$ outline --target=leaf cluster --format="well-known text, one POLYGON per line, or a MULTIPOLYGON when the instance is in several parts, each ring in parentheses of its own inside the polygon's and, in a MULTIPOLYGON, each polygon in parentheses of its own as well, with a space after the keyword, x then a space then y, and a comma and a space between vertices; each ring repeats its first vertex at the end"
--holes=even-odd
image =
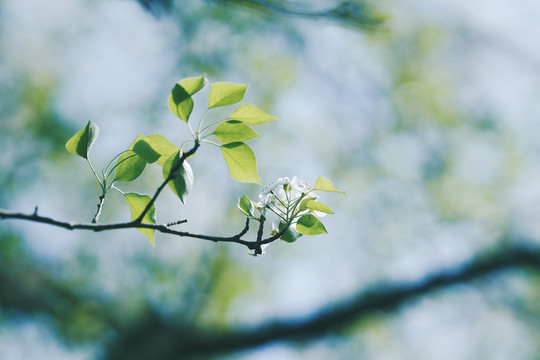
MULTIPOLYGON (((99 177, 90 160, 90 151, 99 134, 99 126, 91 121, 66 142, 66 150, 85 159, 88 163, 102 190, 100 209, 108 190, 113 189, 120 191, 124 196, 131 212, 132 221, 136 223, 156 224, 155 200, 165 185, 184 203, 193 186, 194 178, 193 170, 187 160, 195 151, 188 155, 182 149, 188 142, 193 142, 196 150, 201 143, 208 143, 219 148, 232 178, 240 182, 261 183, 258 173, 256 157, 252 149, 246 142, 260 136, 252 127, 278 118, 251 104, 242 104, 232 111, 228 117, 205 124, 206 115, 213 109, 236 104, 243 100, 248 85, 228 82, 211 83, 207 103, 207 110, 194 126, 191 117, 195 103, 193 96, 210 83, 204 75, 182 79, 172 87, 168 100, 168 106, 172 113, 186 124, 192 137, 179 146, 160 134, 138 135, 127 149, 114 156, 99 177), (162 167, 163 183, 153 196, 130 192, 125 194, 118 186, 118 182, 130 182, 138 179, 149 165, 154 163, 162 167)), ((154 245, 154 228, 138 228, 154 245)), ((97 223, 99 212, 94 218, 97 223)))

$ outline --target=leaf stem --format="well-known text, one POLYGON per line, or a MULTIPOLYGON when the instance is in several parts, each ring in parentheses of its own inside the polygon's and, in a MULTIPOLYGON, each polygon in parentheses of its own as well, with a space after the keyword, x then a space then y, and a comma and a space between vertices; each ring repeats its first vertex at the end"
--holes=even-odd
POLYGON ((127 157, 116 163, 114 167, 111 170, 110 168, 108 175, 107 173, 107 178, 109 177, 116 168, 118 166, 122 163, 135 156, 138 156, 135 153, 134 154, 127 157))
POLYGON ((182 151, 183 153, 183 149, 184 145, 185 145, 190 142, 194 141, 196 140, 190 139, 185 141, 184 140, 184 144, 183 142, 182 144, 179 148, 181 153, 182 151))
POLYGON ((218 147, 221 147, 221 145, 215 142, 209 140, 203 139, 201 139, 201 143, 202 142, 208 143, 214 145, 218 147))
MULTIPOLYGON (((199 121, 197 129, 197 136, 200 141, 200 139, 201 131, 201 127, 204 119, 206 115, 210 109, 208 107, 203 114, 200 120, 199 121)), ((202 130, 203 132, 204 130, 204 129, 202 130)))
POLYGON ((124 150, 112 158, 112 159, 106 167, 104 171, 106 174, 107 172, 107 179, 114 170, 115 169, 118 164, 117 164, 109 171, 110 166, 111 166, 115 159, 116 159, 122 155, 126 153, 131 150, 124 150))
POLYGON ((113 185, 111 185, 111 188, 116 190, 122 194, 122 195, 126 195, 125 194, 122 190, 117 187, 113 185))
MULTIPOLYGON (((201 134, 207 129, 222 122, 226 121, 230 118, 226 117, 228 118, 221 119, 213 122, 206 126, 201 130, 201 134)), ((212 134, 208 134, 202 137, 202 138, 206 137, 211 135, 212 134)))
POLYGON ((89 159, 87 157, 86 159, 93 173, 101 188, 103 192, 106 192, 105 185, 99 178, 96 172, 89 159))
POLYGON ((197 139, 197 137, 190 124, 188 120, 186 123, 187 123, 189 130, 193 138, 193 139, 197 139))

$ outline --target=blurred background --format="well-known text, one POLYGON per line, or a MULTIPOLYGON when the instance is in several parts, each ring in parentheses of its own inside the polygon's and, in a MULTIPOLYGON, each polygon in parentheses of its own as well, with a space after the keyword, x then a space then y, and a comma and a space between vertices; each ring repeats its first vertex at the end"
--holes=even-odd
MULTIPOLYGON (((188 128, 167 109, 167 96, 177 80, 206 73, 210 80, 250 83, 245 100, 281 118, 257 128, 263 136, 249 143, 257 154, 260 179, 267 184, 282 176, 297 176, 311 184, 321 174, 349 195, 322 193, 320 199, 337 213, 323 218, 329 235, 300 238, 296 243, 274 242, 262 257, 249 256, 246 247, 157 234, 155 248, 135 229, 97 233, 67 230, 24 221, 0 221, 0 359, 85 359, 114 358, 119 345, 130 347, 129 338, 139 345, 158 334, 154 322, 176 329, 178 334, 200 331, 207 333, 234 331, 272 322, 311 318, 320 310, 374 287, 419 281, 434 273, 452 271, 484 251, 540 241, 540 142, 537 130, 540 113, 540 4, 531 0, 516 4, 504 1, 407 1, 138 0, 82 1, 0 0, 0 208, 29 213, 38 205, 40 214, 67 221, 88 222, 93 218, 100 190, 85 161, 66 152, 63 144, 90 119, 102 128, 91 154, 94 167, 103 169, 112 157, 129 146, 137 134, 161 133, 178 145, 189 137, 188 128)), ((509 270, 426 294, 383 312, 371 313, 337 332, 321 333, 300 341, 283 339, 228 352, 200 356, 206 359, 537 359, 540 355, 540 276, 532 270, 509 270)), ((196 179, 185 206, 169 191, 157 204, 158 223, 188 218, 180 230, 224 236, 236 234, 245 221, 235 204, 244 193, 255 200, 262 187, 232 181, 218 149, 204 145, 191 163, 196 179)), ((101 222, 128 221, 130 214, 121 194, 110 192, 101 222)), ((157 166, 133 183, 117 185, 124 190, 151 194, 162 178, 157 166)), ((208 89, 195 96, 194 120, 203 113, 208 89)), ((168 350, 157 342, 147 344, 156 357, 168 350)))

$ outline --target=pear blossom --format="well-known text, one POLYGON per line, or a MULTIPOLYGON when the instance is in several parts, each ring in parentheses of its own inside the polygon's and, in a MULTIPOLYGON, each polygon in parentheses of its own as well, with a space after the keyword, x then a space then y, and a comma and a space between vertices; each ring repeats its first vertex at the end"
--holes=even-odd
POLYGON ((291 187, 291 194, 294 198, 295 199, 312 191, 313 187, 310 185, 294 176, 290 183, 291 187))
MULTIPOLYGON (((270 235, 275 238, 279 233, 279 238, 284 241, 290 243, 294 242, 303 235, 315 235, 322 234, 327 232, 323 224, 317 219, 333 212, 329 207, 316 200, 320 197, 314 193, 314 187, 295 176, 290 179, 287 177, 283 177, 272 183, 264 187, 258 196, 259 200, 256 204, 245 196, 239 201, 239 207, 242 212, 250 217, 259 221, 262 226, 266 218, 267 209, 278 217, 277 221, 273 221, 271 225, 270 235), (254 204, 262 215, 257 218, 246 209, 254 204)), ((265 253, 265 249, 269 243, 267 244, 261 244, 260 248, 256 249, 250 254, 256 256, 265 253)), ((319 183, 316 190, 329 191, 336 191, 333 187, 329 188, 321 187, 319 183)))
POLYGON ((275 198, 279 199, 281 201, 285 201, 286 195, 285 197, 285 192, 284 188, 290 184, 290 181, 288 177, 279 178, 275 184, 274 183, 267 185, 259 195, 259 201, 256 206, 261 210, 267 207, 272 203, 275 198))
POLYGON ((312 186, 295 176, 291 180, 287 177, 279 178, 276 182, 266 186, 259 195, 259 202, 256 204, 258 209, 264 214, 267 208, 287 222, 291 216, 298 217, 311 211, 315 216, 322 216, 322 213, 307 209, 300 211, 299 206, 302 200, 309 194, 311 199, 315 199, 319 197, 311 194, 313 190, 312 186))

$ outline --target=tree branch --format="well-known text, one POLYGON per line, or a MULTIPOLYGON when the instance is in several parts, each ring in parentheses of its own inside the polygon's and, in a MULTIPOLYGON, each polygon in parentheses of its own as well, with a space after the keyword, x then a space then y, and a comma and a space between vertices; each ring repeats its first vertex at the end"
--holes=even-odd
POLYGON ((91 230, 97 232, 110 230, 136 228, 144 228, 153 229, 160 232, 185 237, 189 237, 218 242, 236 242, 240 244, 248 246, 252 243, 256 243, 256 241, 249 241, 241 240, 241 237, 246 234, 249 229, 249 217, 247 220, 244 229, 236 235, 228 237, 222 237, 190 233, 171 229, 170 227, 178 224, 187 222, 187 220, 181 220, 166 224, 137 223, 136 221, 106 224, 88 223, 77 223, 61 221, 47 217, 41 216, 36 213, 30 214, 19 213, 0 208, 0 219, 18 219, 47 224, 71 230, 91 230))
POLYGON ((249 230, 249 218, 246 218, 246 222, 244 228, 236 235, 225 237, 199 234, 171 229, 171 227, 178 224, 187 222, 187 220, 181 220, 166 224, 137 223, 137 220, 126 222, 106 224, 88 223, 78 223, 61 221, 39 215, 36 210, 31 214, 26 214, 12 211, 0 208, 0 219, 18 219, 47 224, 63 228, 69 230, 91 230, 96 232, 121 229, 142 228, 154 229, 159 232, 183 237, 187 237, 216 242, 227 242, 240 244, 245 246, 252 250, 259 248, 262 244, 266 244, 274 241, 281 237, 285 232, 286 228, 274 235, 265 239, 258 239, 254 241, 244 240, 242 238, 249 230))
POLYGON ((211 355, 231 352, 255 347, 275 341, 305 341, 337 333, 343 330, 369 315, 382 311, 395 311, 410 300, 461 282, 466 282, 510 268, 528 268, 538 272, 540 263, 540 249, 528 247, 500 248, 493 252, 479 256, 472 260, 449 270, 432 274, 416 282, 391 284, 384 286, 378 285, 362 292, 358 295, 332 306, 326 307, 309 317, 265 323, 254 327, 244 328, 233 331, 210 333, 175 327, 157 318, 148 319, 119 338, 109 350, 107 359, 128 358, 132 360, 144 359, 140 354, 149 354, 153 349, 152 358, 158 360, 199 357, 205 358, 211 355), (133 341, 142 336, 146 341, 133 341), (147 332, 150 325, 152 330, 147 332))

